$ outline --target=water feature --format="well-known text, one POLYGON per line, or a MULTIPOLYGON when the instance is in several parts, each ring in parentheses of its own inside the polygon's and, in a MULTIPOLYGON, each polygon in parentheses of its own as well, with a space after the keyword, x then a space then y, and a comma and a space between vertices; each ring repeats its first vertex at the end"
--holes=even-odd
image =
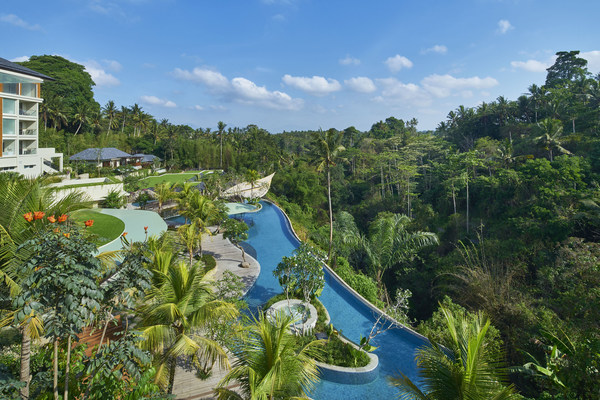
MULTIPOLYGON (((387 378, 401 371, 413 381, 417 381, 416 364, 414 360, 416 350, 426 343, 422 338, 405 329, 394 329, 379 335, 372 343, 379 348, 374 352, 379 356, 380 365, 377 379, 367 384, 356 385, 336 383, 325 380, 319 382, 311 396, 315 399, 339 400, 366 399, 394 399, 399 392, 388 383, 387 378)), ((291 232, 287 219, 277 207, 269 203, 261 202, 263 209, 252 216, 254 223, 250 228, 247 243, 256 251, 257 259, 261 265, 261 272, 254 286, 248 293, 246 299, 252 309, 258 308, 273 296, 281 292, 279 283, 272 273, 283 256, 289 256, 300 243, 291 232)), ((348 291, 326 271, 326 285, 320 299, 328 310, 333 324, 347 337, 354 342, 359 342, 360 335, 367 336, 376 318, 371 310, 348 291)))

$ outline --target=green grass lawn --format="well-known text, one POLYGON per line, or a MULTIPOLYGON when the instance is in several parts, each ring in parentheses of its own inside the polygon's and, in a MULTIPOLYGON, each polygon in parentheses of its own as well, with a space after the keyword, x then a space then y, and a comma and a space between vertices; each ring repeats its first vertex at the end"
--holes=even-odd
POLYGON ((139 181, 142 188, 147 188, 156 186, 156 185, 164 182, 173 183, 182 183, 195 176, 200 172, 198 171, 194 172, 190 172, 174 174, 167 174, 159 176, 153 176, 145 178, 139 181))
POLYGON ((120 219, 110 215, 103 214, 97 211, 91 210, 79 210, 72 214, 70 217, 82 227, 84 227, 84 222, 90 219, 94 220, 94 224, 88 228, 89 232, 94 235, 94 243, 99 247, 119 237, 123 231, 125 224, 120 219))

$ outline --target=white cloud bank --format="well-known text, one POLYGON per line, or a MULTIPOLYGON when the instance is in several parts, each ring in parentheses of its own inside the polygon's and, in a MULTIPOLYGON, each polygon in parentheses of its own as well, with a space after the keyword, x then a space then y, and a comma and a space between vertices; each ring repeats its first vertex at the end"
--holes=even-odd
POLYGON ((536 60, 531 59, 524 61, 512 61, 511 64, 512 67, 524 70, 530 72, 546 72, 546 70, 551 64, 543 62, 536 60))
POLYGON ((140 101, 147 104, 152 105, 160 106, 170 108, 175 108, 177 104, 172 101, 166 99, 162 99, 155 96, 149 95, 151 96, 145 95, 140 97, 140 101))
POLYGON ((498 85, 500 83, 495 79, 490 77, 482 78, 477 76, 466 78, 456 78, 448 74, 444 75, 433 74, 424 78, 421 82, 424 89, 425 89, 436 97, 441 98, 450 96, 454 92, 459 91, 466 91, 470 89, 477 89, 479 90, 488 89, 498 85))
POLYGON ((323 96, 341 89, 341 85, 337 80, 319 76, 307 77, 295 77, 287 74, 281 79, 286 85, 291 86, 315 96, 323 96))
POLYGON ((426 49, 422 51, 422 54, 434 53, 441 54, 446 54, 448 50, 446 46, 444 45, 433 45, 435 46, 426 49))
POLYGON ((580 53, 580 57, 586 59, 588 62, 588 70, 593 73, 595 74, 600 72, 600 51, 596 50, 595 51, 583 52, 580 53))
POLYGON ((295 99, 283 92, 279 91, 269 91, 263 86, 259 86, 247 79, 242 77, 237 77, 230 80, 219 72, 209 69, 196 67, 191 71, 176 68, 173 73, 176 78, 201 84, 207 87, 210 92, 228 101, 235 101, 240 103, 275 109, 296 110, 300 109, 303 104, 302 99, 295 99))
POLYGON ((82 63, 86 70, 90 75, 95 84, 99 87, 105 86, 106 87, 117 86, 121 84, 120 80, 110 73, 105 70, 109 69, 117 73, 121 68, 121 64, 116 61, 112 60, 104 60, 100 63, 94 60, 89 60, 82 63))
POLYGON ((354 77, 344 81, 344 84, 350 89, 356 92, 363 93, 371 93, 377 90, 375 85, 372 80, 366 77, 354 77))
POLYGON ((385 63, 388 67, 390 71, 394 73, 399 71, 404 68, 411 68, 413 65, 412 61, 405 57, 397 54, 393 57, 389 57, 385 62, 385 63))

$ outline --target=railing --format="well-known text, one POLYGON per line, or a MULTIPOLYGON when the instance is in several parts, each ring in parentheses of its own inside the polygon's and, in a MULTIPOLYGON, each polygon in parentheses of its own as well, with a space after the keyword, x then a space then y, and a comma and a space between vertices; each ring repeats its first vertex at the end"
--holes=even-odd
POLYGON ((21 149, 19 153, 21 155, 32 155, 36 154, 36 149, 21 149))
POLYGON ((21 129, 20 131, 20 135, 36 135, 36 130, 34 129, 21 129))
POLYGON ((20 109, 19 112, 20 115, 25 116, 36 116, 36 110, 28 110, 20 109))
POLYGON ((15 152, 13 151, 5 151, 7 152, 3 152, 2 155, 3 157, 10 156, 15 156, 15 152))

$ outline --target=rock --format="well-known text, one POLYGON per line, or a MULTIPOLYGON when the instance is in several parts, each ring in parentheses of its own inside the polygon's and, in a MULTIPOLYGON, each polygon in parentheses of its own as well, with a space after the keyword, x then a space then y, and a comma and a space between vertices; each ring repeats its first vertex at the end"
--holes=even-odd
POLYGON ((248 268, 250 267, 250 263, 248 262, 242 262, 240 265, 240 267, 244 268, 248 268))

